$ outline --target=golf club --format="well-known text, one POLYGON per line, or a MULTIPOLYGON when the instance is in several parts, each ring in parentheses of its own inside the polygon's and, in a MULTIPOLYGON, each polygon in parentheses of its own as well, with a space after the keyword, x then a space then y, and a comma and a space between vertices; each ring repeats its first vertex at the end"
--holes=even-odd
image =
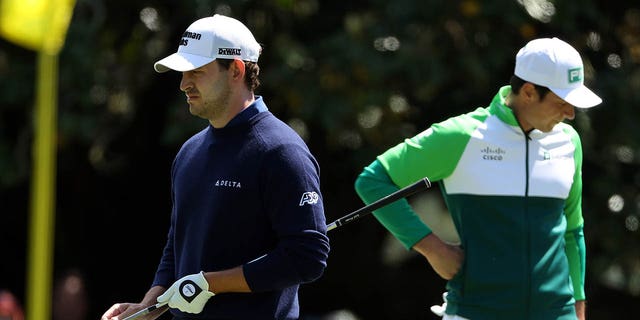
POLYGON ((432 186, 428 178, 425 177, 410 185, 384 197, 349 214, 342 217, 327 225, 327 231, 330 231, 367 215, 376 210, 382 207, 392 203, 402 198, 407 197, 420 191, 424 191, 432 186))

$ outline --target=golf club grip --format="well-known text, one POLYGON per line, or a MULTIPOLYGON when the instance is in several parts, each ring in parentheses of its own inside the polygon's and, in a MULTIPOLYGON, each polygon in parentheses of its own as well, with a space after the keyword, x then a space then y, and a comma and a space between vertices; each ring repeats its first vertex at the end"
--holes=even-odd
POLYGON ((431 187, 429 179, 425 177, 410 185, 384 197, 343 217, 340 218, 327 226, 327 231, 330 231, 336 228, 365 216, 378 209, 394 202, 402 198, 405 198, 420 191, 423 191, 431 187))

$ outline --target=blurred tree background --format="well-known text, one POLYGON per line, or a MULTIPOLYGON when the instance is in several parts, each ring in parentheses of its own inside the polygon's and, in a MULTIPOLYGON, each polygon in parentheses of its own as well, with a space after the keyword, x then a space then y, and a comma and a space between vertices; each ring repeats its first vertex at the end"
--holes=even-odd
MULTIPOLYGON (((362 206, 352 187, 356 177, 380 152, 448 117, 487 105, 500 86, 509 81, 518 49, 535 37, 556 36, 572 44, 583 55, 588 85, 605 100, 602 105, 578 114, 572 123, 582 135, 584 150, 584 214, 586 222, 588 315, 590 319, 630 319, 640 299, 640 144, 640 7, 637 2, 521 0, 505 1, 456 0, 332 1, 306 0, 226 1, 78 0, 60 58, 54 292, 54 319, 96 319, 114 302, 139 301, 150 285, 166 239, 170 210, 170 165, 181 143, 208 123, 190 115, 183 95, 178 91, 180 73, 156 74, 152 63, 176 50, 181 33, 193 20, 220 12, 245 22, 265 48, 260 60, 262 85, 257 93, 264 96, 269 108, 302 135, 319 161, 328 223, 362 206), (63 298, 65 290, 81 296, 77 303, 63 298)), ((330 233, 332 250, 324 277, 301 288, 301 311, 304 319, 435 319, 428 307, 440 302, 445 282, 437 277, 425 260, 401 248, 372 217, 330 233)), ((36 54, 0 39, 0 287, 12 290, 24 304, 35 79, 36 54)), ((439 206, 436 189, 426 195, 433 208, 439 206)))

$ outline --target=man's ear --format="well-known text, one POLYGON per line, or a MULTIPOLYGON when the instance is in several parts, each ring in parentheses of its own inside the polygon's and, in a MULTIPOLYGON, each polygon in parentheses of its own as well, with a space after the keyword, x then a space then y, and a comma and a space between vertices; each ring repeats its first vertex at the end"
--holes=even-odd
POLYGON ((522 86, 520 90, 520 94, 525 101, 530 102, 535 101, 539 99, 537 91, 535 88, 535 85, 529 82, 525 82, 522 86))
POLYGON ((233 78, 235 80, 237 79, 242 80, 244 79, 245 71, 245 65, 243 61, 239 59, 234 59, 232 65, 231 69, 233 78))

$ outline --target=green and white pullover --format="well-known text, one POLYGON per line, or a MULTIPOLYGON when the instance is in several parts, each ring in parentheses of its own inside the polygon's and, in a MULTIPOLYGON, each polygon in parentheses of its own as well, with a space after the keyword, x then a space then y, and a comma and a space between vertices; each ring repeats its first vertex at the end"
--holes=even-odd
MULTIPOLYGON (((433 125, 428 129, 386 151, 362 172, 356 181, 356 190, 365 203, 369 203, 425 177, 439 184, 465 253, 465 260, 460 271, 447 285, 448 301, 446 312, 472 319, 575 319, 574 300, 584 300, 585 249, 581 205, 582 181, 581 177, 582 151, 578 134, 569 124, 559 123, 547 134, 536 129, 525 135, 511 110, 504 103, 511 89, 506 86, 501 88, 489 106, 433 125)), ((378 210, 373 215, 408 249, 432 232, 411 208, 405 199, 378 210)))

